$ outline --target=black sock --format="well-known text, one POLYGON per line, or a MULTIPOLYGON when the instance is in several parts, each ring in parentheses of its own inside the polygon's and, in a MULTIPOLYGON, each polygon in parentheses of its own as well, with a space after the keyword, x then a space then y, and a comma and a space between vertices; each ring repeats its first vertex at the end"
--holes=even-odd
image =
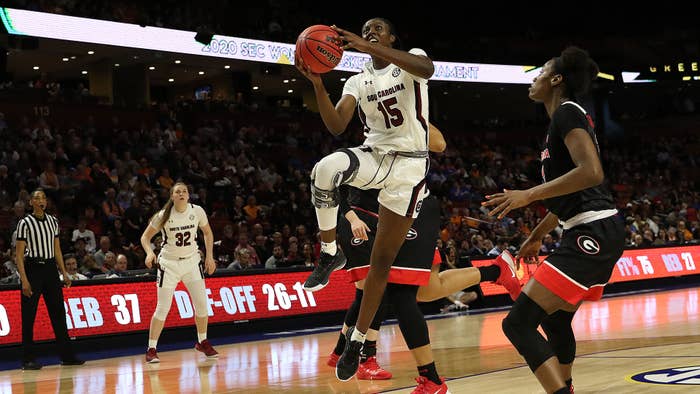
POLYGON ((439 385, 442 385, 442 381, 438 375, 436 369, 435 364, 436 363, 432 362, 429 364, 417 367, 419 375, 424 377, 439 385))
POLYGON ((481 282, 491 282, 496 281, 499 276, 501 272, 500 267, 494 264, 495 265, 490 265, 482 267, 477 267, 480 272, 481 276, 481 282))
POLYGON ((341 332, 335 348, 333 352, 333 353, 337 355, 341 355, 343 353, 346 343, 346 339, 345 334, 341 332))
POLYGON ((568 387, 562 387, 554 392, 553 394, 570 394, 570 391, 568 387))
POLYGON ((565 382, 567 386, 569 389, 570 391, 572 387, 572 378, 570 378, 565 381, 565 382))
POLYGON ((368 358, 376 356, 376 341, 373 341, 365 340, 361 353, 361 357, 360 361, 363 362, 367 361, 368 358))

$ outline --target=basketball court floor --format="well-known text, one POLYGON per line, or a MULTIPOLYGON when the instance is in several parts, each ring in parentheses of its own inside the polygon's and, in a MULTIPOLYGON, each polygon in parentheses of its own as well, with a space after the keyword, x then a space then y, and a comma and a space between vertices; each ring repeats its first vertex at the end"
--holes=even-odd
MULTIPOLYGON (((416 369, 396 324, 386 324, 382 329, 378 343, 378 362, 395 375, 388 381, 338 381, 325 362, 337 339, 337 330, 311 330, 266 340, 225 345, 212 340, 220 354, 219 360, 209 361, 193 349, 159 352, 161 364, 144 364, 143 354, 90 361, 82 367, 45 366, 41 371, 0 370, 0 394, 19 393, 247 393, 409 393, 415 386, 416 369)), ((700 392, 700 314, 698 310, 698 288, 641 293, 606 298, 599 302, 584 304, 574 320, 574 328, 578 341, 578 356, 574 365, 574 384, 576 393, 679 393, 700 392)), ((451 393, 543 393, 535 378, 502 333, 501 322, 507 310, 476 314, 460 314, 428 320, 438 372, 447 378, 451 393)))

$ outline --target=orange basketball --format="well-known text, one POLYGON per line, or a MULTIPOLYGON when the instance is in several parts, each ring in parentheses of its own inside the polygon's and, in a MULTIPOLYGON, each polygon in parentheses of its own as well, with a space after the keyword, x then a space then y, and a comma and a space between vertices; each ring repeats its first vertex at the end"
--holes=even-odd
POLYGON ((327 25, 314 25, 305 29, 298 37, 296 43, 296 52, 311 71, 319 74, 328 72, 335 68, 339 63, 343 54, 343 49, 337 44, 339 37, 337 33, 327 25))

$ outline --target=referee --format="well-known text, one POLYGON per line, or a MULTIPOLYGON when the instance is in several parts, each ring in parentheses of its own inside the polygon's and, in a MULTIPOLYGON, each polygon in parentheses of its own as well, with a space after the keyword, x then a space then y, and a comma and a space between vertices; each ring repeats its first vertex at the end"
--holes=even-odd
POLYGON ((66 271, 60 247, 58 222, 56 218, 45 213, 47 202, 46 195, 40 188, 32 192, 30 202, 33 212, 27 215, 18 222, 17 229, 16 256, 22 289, 21 299, 23 356, 22 370, 38 370, 43 366, 36 361, 33 332, 39 297, 43 294, 58 346, 62 365, 81 365, 85 362, 77 358, 73 350, 68 336, 63 294, 57 266, 63 275, 66 288, 72 284, 66 271))

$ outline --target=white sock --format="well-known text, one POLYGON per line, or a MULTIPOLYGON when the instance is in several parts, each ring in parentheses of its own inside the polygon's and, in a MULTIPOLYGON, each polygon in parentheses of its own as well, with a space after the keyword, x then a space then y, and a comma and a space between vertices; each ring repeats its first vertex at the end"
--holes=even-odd
POLYGON ((337 253, 337 244, 335 240, 329 243, 321 242, 321 250, 324 254, 325 253, 329 254, 333 256, 337 253))
POLYGON ((333 208, 315 208, 318 226, 320 230, 325 231, 334 229, 337 225, 339 207, 337 206, 333 208))
POLYGON ((199 333, 197 334, 199 343, 207 339, 207 334, 206 332, 204 333, 199 333))
POLYGON ((353 341, 357 341, 363 343, 365 342, 366 335, 358 331, 360 330, 354 329, 350 339, 353 341))
POLYGON ((148 342, 148 348, 156 348, 158 340, 157 339, 153 340, 154 339, 149 339, 148 342))

